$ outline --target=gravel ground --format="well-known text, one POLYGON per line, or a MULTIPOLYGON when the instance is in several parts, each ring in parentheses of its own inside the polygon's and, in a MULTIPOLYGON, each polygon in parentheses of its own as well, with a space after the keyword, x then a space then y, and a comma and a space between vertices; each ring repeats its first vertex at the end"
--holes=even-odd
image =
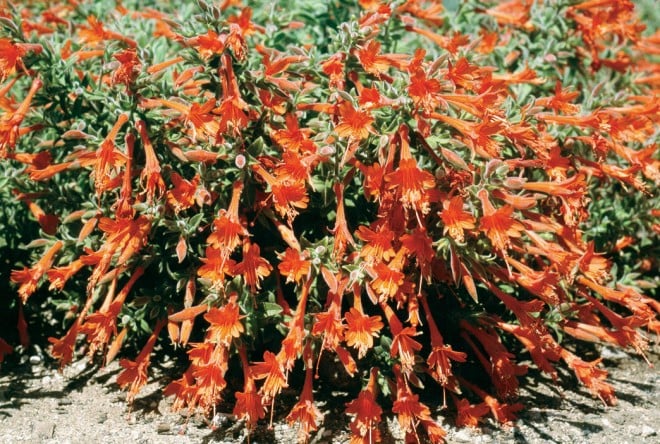
MULTIPOLYGON (((206 443, 210 444, 248 442, 243 424, 235 422, 230 414, 218 413, 214 419, 216 427, 212 428, 208 420, 198 415, 190 417, 170 411, 171 399, 162 399, 161 390, 168 379, 180 375, 172 365, 152 369, 150 383, 142 390, 131 411, 126 407, 125 396, 114 382, 120 370, 116 363, 100 370, 82 359, 60 373, 37 352, 14 357, 0 371, 0 443, 101 443, 116 444, 139 443, 206 443)), ((656 367, 651 368, 640 358, 607 348, 601 351, 619 400, 618 406, 608 408, 582 388, 571 384, 571 377, 566 373, 563 388, 536 374, 522 384, 521 400, 527 407, 514 427, 500 429, 488 419, 479 430, 457 429, 451 426, 451 419, 440 416, 439 420, 448 432, 448 443, 586 443, 591 444, 660 443, 660 375, 657 370, 660 359, 659 347, 655 346, 649 357, 656 367)), ((320 406, 325 416, 324 426, 311 439, 312 444, 349 442, 342 407, 349 398, 341 392, 333 392, 320 406)), ((252 432, 249 443, 296 443, 297 432, 283 421, 289 403, 294 402, 297 392, 283 393, 276 406, 275 425, 270 431, 264 424, 252 432)), ((403 442, 395 417, 389 417, 382 427, 383 443, 403 442)))

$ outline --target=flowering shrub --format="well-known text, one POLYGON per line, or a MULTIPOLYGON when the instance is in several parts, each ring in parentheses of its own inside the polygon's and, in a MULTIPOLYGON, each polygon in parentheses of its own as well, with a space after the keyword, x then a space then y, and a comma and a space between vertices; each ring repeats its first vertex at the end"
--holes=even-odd
MULTIPOLYGON (((519 379, 531 364, 557 380, 556 365, 563 365, 608 405, 616 400, 603 368, 578 356, 567 338, 629 347, 643 355, 648 340, 642 329, 658 334, 660 305, 654 298, 658 232, 656 190, 660 177, 657 155, 660 34, 645 31, 630 1, 586 0, 480 2, 398 1, 299 0, 295 2, 199 2, 151 9, 140 2, 77 2, 0 7, 0 78, 1 82, 0 158, 5 172, 2 200, 28 208, 41 233, 29 243, 35 260, 11 271, 20 304, 28 304, 40 285, 66 314, 67 333, 51 340, 51 354, 66 366, 83 340, 89 356, 111 361, 129 339, 145 344, 135 360, 122 359, 118 385, 128 389, 130 403, 146 382, 152 352, 160 336, 187 351, 190 368, 164 390, 176 408, 211 410, 223 399, 235 400, 233 412, 249 428, 264 419, 295 372, 305 375, 301 394, 286 419, 299 425, 303 441, 324 419, 312 397, 329 382, 318 368, 338 362, 347 377, 364 380, 364 387, 346 407, 353 442, 378 441, 382 408, 390 408, 411 441, 423 434, 436 443, 446 434, 419 396, 422 387, 456 410, 458 425, 474 426, 489 413, 502 424, 514 420, 519 379), (228 377, 243 380, 243 391, 229 392, 228 377), (243 374, 231 374, 233 360, 243 374)), ((11 349, 3 340, 0 355, 11 349)))

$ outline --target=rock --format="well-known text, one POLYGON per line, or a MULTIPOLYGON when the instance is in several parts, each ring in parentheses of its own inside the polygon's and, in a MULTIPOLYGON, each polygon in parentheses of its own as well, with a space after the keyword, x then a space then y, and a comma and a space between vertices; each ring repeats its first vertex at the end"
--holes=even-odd
POLYGON ((474 440, 471 432, 465 428, 460 430, 454 434, 453 439, 458 442, 473 442, 474 440))
POLYGON ((601 351, 601 357, 606 360, 613 360, 611 361, 624 360, 630 356, 620 349, 615 348, 606 346, 604 346, 601 351))
POLYGON ((29 363, 32 365, 37 365, 41 363, 42 361, 42 360, 41 356, 37 355, 31 355, 29 358, 29 363))
POLYGON ((169 433, 171 429, 171 427, 168 423, 164 423, 160 422, 162 423, 158 423, 156 427, 156 430, 158 434, 162 434, 169 433))
POLYGON ((645 438, 652 437, 650 436, 654 436, 657 434, 656 430, 651 427, 647 425, 643 425, 640 431, 640 435, 645 438))
POLYGON ((56 424, 54 422, 46 421, 37 423, 34 430, 36 434, 39 438, 46 439, 51 439, 54 434, 56 424))

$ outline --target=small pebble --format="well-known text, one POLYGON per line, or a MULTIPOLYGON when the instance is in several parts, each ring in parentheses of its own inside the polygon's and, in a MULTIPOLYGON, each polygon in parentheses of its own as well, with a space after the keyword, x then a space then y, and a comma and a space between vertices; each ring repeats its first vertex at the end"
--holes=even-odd
POLYGON ((641 436, 645 438, 656 435, 656 430, 651 427, 647 425, 643 425, 641 428, 641 436))
POLYGON ((167 423, 158 423, 156 427, 156 430, 158 434, 162 434, 169 433, 171 429, 170 425, 167 423))
POLYGON ((601 351, 601 356, 603 359, 616 361, 617 360, 621 360, 629 358, 629 355, 620 349, 615 348, 611 347, 603 347, 601 351))
POLYGON ((29 358, 29 363, 32 365, 36 365, 41 363, 42 362, 42 358, 38 355, 31 355, 29 358))
POLYGON ((466 429, 461 429, 455 434, 454 434, 453 438, 458 442, 473 442, 473 437, 471 433, 466 429))
POLYGON ((55 429, 55 423, 51 422, 38 422, 35 428, 35 431, 38 437, 44 439, 49 439, 53 437, 55 429))

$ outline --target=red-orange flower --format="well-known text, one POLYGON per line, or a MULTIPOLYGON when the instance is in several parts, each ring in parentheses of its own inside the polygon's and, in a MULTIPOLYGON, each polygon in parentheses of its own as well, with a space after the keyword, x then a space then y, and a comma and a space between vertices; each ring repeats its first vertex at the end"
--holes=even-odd
POLYGON ((278 265, 278 269, 282 275, 286 277, 286 282, 292 282, 299 283, 310 273, 311 267, 311 261, 307 259, 307 255, 289 247, 285 251, 280 258, 281 262, 278 265))
POLYGON ((160 331, 167 321, 161 319, 157 324, 147 342, 135 361, 131 361, 127 359, 121 359, 119 363, 124 369, 117 377, 117 383, 122 389, 130 386, 127 396, 127 401, 130 405, 141 388, 147 383, 147 369, 150 363, 150 355, 154 347, 160 331))
POLYGON ((58 241, 50 247, 39 261, 31 268, 25 267, 21 270, 15 270, 11 272, 10 279, 12 282, 20 284, 18 291, 18 293, 23 303, 26 302, 30 295, 32 295, 36 289, 38 283, 41 278, 51 266, 53 262, 55 254, 63 247, 62 241, 58 241))
POLYGON ((211 325, 208 328, 208 338, 213 342, 220 343, 229 346, 233 338, 239 338, 244 329, 241 319, 245 317, 240 315, 240 310, 237 302, 237 294, 232 294, 229 298, 228 302, 219 308, 213 307, 204 315, 204 319, 211 325))
POLYGON ((172 172, 170 177, 172 182, 173 188, 167 191, 166 196, 168 206, 178 213, 189 208, 194 205, 196 195, 200 180, 199 174, 196 174, 192 181, 188 181, 175 172, 172 172))
POLYGON ((420 424, 424 426, 429 433, 429 437, 433 439, 433 442, 442 442, 442 438, 446 433, 431 417, 429 408, 424 404, 419 401, 419 396, 411 392, 398 365, 395 365, 393 369, 396 377, 397 395, 392 407, 392 411, 397 414, 398 422, 408 438, 406 441, 413 442, 417 436, 417 426, 420 424))
POLYGON ((287 422, 291 425, 295 422, 299 422, 299 434, 300 442, 306 442, 309 437, 311 431, 317 430, 318 426, 318 422, 322 420, 323 416, 319 410, 314 404, 312 387, 313 377, 313 362, 310 343, 308 342, 305 348, 305 353, 306 370, 304 386, 298 402, 294 406, 287 417, 287 422))
POLYGON ((254 379, 251 373, 247 357, 247 353, 244 345, 239 348, 239 355, 241 359, 241 363, 243 368, 244 380, 244 388, 243 392, 235 392, 236 402, 233 413, 237 418, 245 420, 247 424, 248 432, 256 425, 257 421, 265 417, 265 407, 263 404, 262 396, 257 392, 254 379))
MULTIPOLYGON (((25 117, 30 107, 31 102, 37 92, 41 87, 43 83, 39 78, 34 78, 30 88, 26 96, 19 106, 15 110, 7 112, 0 117, 0 160, 6 158, 9 152, 15 147, 17 140, 23 129, 19 128, 25 117)), ((3 73, 0 70, 0 75, 3 73)))
POLYGON ((429 205, 432 200, 432 191, 436 186, 435 178, 431 173, 419 168, 416 161, 412 156, 410 149, 408 137, 408 128, 402 124, 398 134, 401 146, 400 153, 400 159, 398 167, 393 171, 385 176, 385 180, 388 184, 388 188, 396 191, 397 195, 404 207, 420 212, 422 214, 427 214, 430 209, 429 205))
POLYGON ((400 287, 404 284, 405 276, 402 272, 382 262, 379 262, 372 268, 373 272, 373 279, 370 285, 373 289, 380 297, 382 299, 386 299, 394 297, 397 293, 400 287))
POLYGON ((378 429, 378 425, 381 419, 382 410, 376 401, 376 397, 377 383, 376 378, 378 370, 372 367, 368 384, 366 388, 360 392, 357 398, 346 404, 346 413, 355 417, 351 420, 350 428, 352 433, 351 444, 380 442, 380 433, 378 429))
POLYGON ((116 84, 121 83, 125 84, 127 89, 130 87, 139 73, 141 66, 140 61, 134 48, 115 53, 114 58, 119 62, 119 66, 112 74, 111 80, 112 84, 116 84))
POLYGON ((484 214, 480 220, 480 230, 485 232, 494 247, 503 253, 511 244, 510 237, 519 238, 524 227, 520 222, 513 218, 513 207, 506 205, 496 210, 489 201, 488 194, 485 190, 480 190, 478 196, 482 203, 484 214))
POLYGON ((154 148, 148 135, 146 124, 143 120, 136 121, 136 127, 139 133, 145 154, 145 165, 141 173, 140 178, 144 186, 145 193, 147 198, 147 203, 151 203, 157 195, 159 197, 165 192, 165 184, 161 175, 161 169, 154 148))
POLYGON ((251 293, 256 293, 256 290, 261 288, 260 286, 260 282, 263 278, 268 276, 272 270, 272 267, 267 260, 260 256, 260 249, 258 244, 247 242, 243 246, 243 257, 241 262, 236 264, 233 268, 233 274, 242 276, 245 282, 249 286, 251 293))
POLYGON ((203 279, 207 279, 214 287, 223 284, 227 275, 233 276, 234 274, 235 261, 231 260, 222 250, 208 246, 205 251, 205 257, 200 258, 200 260, 204 265, 200 266, 197 271, 198 276, 203 279))
POLYGON ((353 106, 348 102, 343 102, 339 107, 340 122, 335 128, 335 130, 340 137, 352 138, 358 140, 368 137, 369 133, 373 132, 372 124, 374 120, 368 112, 353 108, 353 106))
POLYGON ((395 238, 395 233, 389 227, 388 223, 382 223, 373 230, 363 225, 359 226, 355 234, 357 238, 365 242, 360 251, 360 256, 364 258, 367 263, 373 263, 383 261, 389 261, 395 254, 392 244, 395 238))
POLYGON ((252 375, 256 380, 265 379, 264 383, 260 390, 266 402, 273 400, 276 395, 284 388, 288 386, 283 366, 278 360, 276 355, 269 351, 264 351, 264 361, 255 363, 250 369, 252 375))
POLYGON ((29 51, 34 51, 38 53, 42 52, 43 48, 42 45, 22 43, 15 43, 6 38, 0 38, 0 82, 4 82, 6 78, 15 72, 17 65, 23 67, 22 57, 29 51))
POLYGON ((470 213, 463 210, 464 204, 463 198, 459 195, 456 195, 449 200, 443 202, 443 210, 439 213, 444 225, 443 234, 449 233, 450 236, 458 242, 464 242, 464 230, 471 230, 475 228, 476 218, 470 213))
POLYGON ((368 316, 362 312, 361 303, 351 308, 345 315, 346 325, 345 336, 347 345, 358 349, 358 358, 364 357, 369 349, 373 348, 373 339, 378 336, 383 326, 380 316, 368 316))
POLYGON ((214 232, 208 236, 207 241, 211 246, 229 254, 240 244, 242 237, 246 237, 249 234, 241 223, 239 216, 239 210, 240 198, 243 187, 243 182, 239 181, 234 183, 233 188, 231 201, 227 210, 221 209, 217 217, 213 222, 214 232))

